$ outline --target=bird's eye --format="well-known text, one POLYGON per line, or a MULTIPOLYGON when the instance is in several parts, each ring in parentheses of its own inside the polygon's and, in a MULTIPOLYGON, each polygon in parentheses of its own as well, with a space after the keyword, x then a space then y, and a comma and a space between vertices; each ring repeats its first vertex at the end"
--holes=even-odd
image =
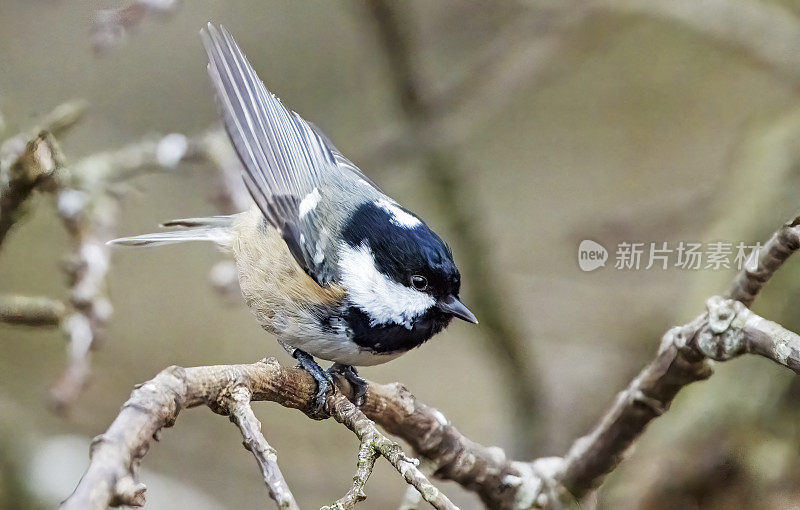
POLYGON ((418 275, 413 275, 411 278, 411 283, 414 288, 421 291, 426 289, 428 284, 427 280, 425 277, 418 275))

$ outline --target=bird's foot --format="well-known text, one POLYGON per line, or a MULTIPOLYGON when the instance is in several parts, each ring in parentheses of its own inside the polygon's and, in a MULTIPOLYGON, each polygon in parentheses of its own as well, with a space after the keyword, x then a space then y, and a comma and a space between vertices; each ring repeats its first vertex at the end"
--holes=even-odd
POLYGON ((368 384, 364 379, 359 376, 355 367, 338 363, 334 363, 334 365, 328 370, 329 374, 340 374, 346 379, 353 389, 353 402, 358 408, 364 403, 367 390, 368 384))
POLYGON ((316 381, 318 389, 314 399, 314 404, 310 412, 308 413, 311 418, 318 420, 327 419, 330 415, 326 408, 326 403, 328 394, 333 388, 333 380, 330 374, 321 368, 310 355, 299 349, 295 349, 291 355, 298 360, 300 367, 310 373, 316 381))

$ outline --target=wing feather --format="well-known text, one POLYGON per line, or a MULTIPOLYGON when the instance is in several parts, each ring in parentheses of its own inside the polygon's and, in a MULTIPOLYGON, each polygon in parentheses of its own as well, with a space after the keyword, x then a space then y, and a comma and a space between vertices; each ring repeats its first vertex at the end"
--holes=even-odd
POLYGON ((229 32, 223 27, 218 29, 210 23, 202 35, 209 60, 209 74, 216 91, 226 129, 244 168, 243 180, 249 192, 269 223, 280 231, 299 264, 321 285, 331 283, 338 271, 316 257, 325 228, 325 222, 312 211, 305 210, 302 219, 299 213, 300 202, 318 192, 320 184, 334 172, 338 178, 361 179, 372 184, 359 170, 336 149, 322 133, 294 112, 284 107, 280 100, 266 88, 229 32))

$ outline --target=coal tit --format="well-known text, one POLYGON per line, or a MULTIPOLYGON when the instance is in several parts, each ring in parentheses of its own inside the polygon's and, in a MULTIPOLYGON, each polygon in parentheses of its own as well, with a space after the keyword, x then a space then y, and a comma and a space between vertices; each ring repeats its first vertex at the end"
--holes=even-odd
POLYGON ((453 316, 477 324, 476 318, 459 299, 460 275, 448 246, 420 218, 383 193, 314 126, 289 109, 265 87, 228 31, 210 25, 201 33, 209 60, 208 68, 228 134, 243 166, 243 180, 255 204, 249 211, 230 216, 176 220, 163 224, 184 229, 117 239, 114 244, 144 246, 189 241, 211 241, 232 252, 236 260, 242 294, 263 328, 275 334, 280 342, 318 382, 316 412, 321 415, 331 382, 330 374, 322 370, 312 357, 335 362, 331 370, 341 372, 354 387, 357 402, 362 400, 367 387, 353 367, 375 365, 389 361, 418 346, 446 327, 453 316))

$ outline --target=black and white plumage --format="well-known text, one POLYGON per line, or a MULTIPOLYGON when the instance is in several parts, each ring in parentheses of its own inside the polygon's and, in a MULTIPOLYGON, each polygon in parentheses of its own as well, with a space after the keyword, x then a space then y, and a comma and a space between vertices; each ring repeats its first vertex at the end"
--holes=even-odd
POLYGON ((447 326, 453 316, 472 322, 476 319, 459 300, 460 275, 448 247, 421 219, 384 194, 315 127, 290 110, 264 86, 228 31, 210 26, 202 33, 209 60, 209 71, 228 134, 243 166, 243 179, 257 207, 236 216, 178 220, 164 224, 186 229, 115 240, 116 244, 147 245, 207 239, 231 250, 236 258, 243 295, 263 326, 277 335, 283 346, 347 366, 373 365, 387 361, 423 343, 447 326))

